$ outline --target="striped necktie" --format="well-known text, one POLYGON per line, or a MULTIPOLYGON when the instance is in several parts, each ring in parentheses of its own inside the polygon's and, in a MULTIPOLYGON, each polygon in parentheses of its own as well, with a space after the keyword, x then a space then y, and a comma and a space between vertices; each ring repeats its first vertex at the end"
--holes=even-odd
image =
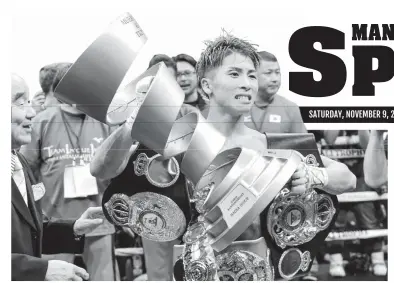
POLYGON ((15 151, 12 151, 11 156, 11 177, 15 182, 27 206, 28 206, 27 191, 25 177, 23 170, 23 166, 18 158, 18 157, 15 151))
POLYGON ((15 152, 14 149, 11 153, 11 178, 13 175, 15 170, 16 160, 17 157, 15 152))

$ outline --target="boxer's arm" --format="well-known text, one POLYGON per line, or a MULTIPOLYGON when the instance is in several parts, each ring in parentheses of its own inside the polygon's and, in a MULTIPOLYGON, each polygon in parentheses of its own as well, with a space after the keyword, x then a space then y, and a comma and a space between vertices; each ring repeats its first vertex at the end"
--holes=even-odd
POLYGON ((378 188, 383 185, 388 181, 388 165, 386 156, 384 148, 383 131, 372 130, 370 136, 369 142, 365 153, 364 162, 364 171, 365 181, 367 185, 373 188, 378 188))
POLYGON ((327 173, 328 179, 327 185, 321 189, 331 194, 336 195, 355 190, 356 186, 356 181, 357 181, 356 177, 349 169, 345 164, 338 162, 324 156, 321 156, 325 169, 327 173))
POLYGON ((112 179, 122 173, 128 163, 129 160, 134 151, 134 146, 132 149, 133 141, 131 134, 131 128, 130 123, 126 122, 112 133, 100 146, 96 151, 92 161, 90 164, 90 172, 94 177, 106 180, 112 179))

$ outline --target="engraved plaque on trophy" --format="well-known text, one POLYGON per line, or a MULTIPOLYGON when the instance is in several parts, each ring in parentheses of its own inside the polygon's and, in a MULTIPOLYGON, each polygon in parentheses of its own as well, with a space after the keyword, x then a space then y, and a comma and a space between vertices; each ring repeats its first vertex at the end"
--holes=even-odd
POLYGON ((219 154, 196 187, 197 191, 208 184, 210 186, 214 184, 203 206, 204 215, 203 213, 204 220, 207 224, 207 232, 213 249, 220 252, 230 244, 249 227, 253 221, 269 204, 286 184, 294 172, 301 161, 299 154, 291 150, 266 150, 262 152, 257 152, 253 150, 237 148, 225 151, 219 154))

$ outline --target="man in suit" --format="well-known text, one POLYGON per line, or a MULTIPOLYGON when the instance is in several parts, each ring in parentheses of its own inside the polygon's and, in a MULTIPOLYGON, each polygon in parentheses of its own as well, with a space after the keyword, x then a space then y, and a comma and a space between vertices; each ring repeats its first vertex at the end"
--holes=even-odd
POLYGON ((12 280, 49 280, 72 280, 79 281, 89 279, 89 274, 83 269, 69 263, 57 260, 45 260, 41 258, 41 253, 57 253, 71 249, 79 254, 83 249, 84 239, 83 235, 97 228, 104 221, 101 207, 90 207, 76 220, 69 220, 49 219, 43 215, 38 200, 45 194, 45 189, 42 185, 37 183, 24 157, 16 151, 23 145, 31 141, 31 120, 36 114, 30 104, 29 97, 29 92, 26 82, 16 74, 12 74, 11 103, 12 107, 11 116, 11 141, 12 145, 11 164, 12 207, 12 280))

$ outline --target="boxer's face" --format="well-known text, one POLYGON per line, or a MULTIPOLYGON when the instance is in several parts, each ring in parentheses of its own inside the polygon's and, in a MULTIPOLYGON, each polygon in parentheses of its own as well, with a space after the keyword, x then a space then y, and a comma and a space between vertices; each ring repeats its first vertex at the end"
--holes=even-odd
POLYGON ((263 95, 262 99, 268 100, 277 93, 280 87, 281 83, 281 77, 280 68, 278 62, 273 62, 261 60, 258 70, 259 95, 263 95))
POLYGON ((202 83, 203 89, 218 106, 222 106, 226 112, 233 116, 237 116, 248 113, 255 100, 258 88, 258 84, 256 70, 252 61, 250 58, 239 53, 233 53, 224 58, 221 66, 211 71, 207 74, 206 83, 202 83))
POLYGON ((195 68, 187 62, 183 61, 179 61, 178 63, 177 61, 177 79, 178 83, 182 89, 185 93, 185 96, 189 96, 189 95, 193 94, 197 87, 197 76, 195 68))
POLYGON ((13 74, 11 80, 12 80, 11 99, 11 136, 12 148, 16 149, 23 145, 31 142, 32 124, 31 120, 36 114, 34 110, 31 106, 29 99, 29 91, 27 85, 23 79, 13 74))

